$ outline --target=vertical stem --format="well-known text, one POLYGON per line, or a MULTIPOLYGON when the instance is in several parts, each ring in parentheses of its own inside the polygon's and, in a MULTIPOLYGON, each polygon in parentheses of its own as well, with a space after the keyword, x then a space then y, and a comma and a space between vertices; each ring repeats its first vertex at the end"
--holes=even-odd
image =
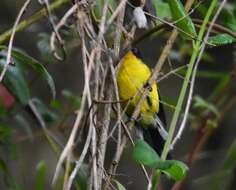
MULTIPOLYGON (((187 73, 185 77, 184 82, 182 86, 180 94, 175 111, 171 122, 168 134, 168 137, 165 144, 161 157, 162 160, 165 160, 170 149, 172 140, 178 120, 180 113, 184 100, 188 85, 193 69, 194 64, 198 56, 204 34, 205 33, 207 24, 212 14, 217 3, 217 0, 212 0, 212 1, 204 19, 199 32, 198 37, 196 42, 193 42, 193 51, 188 68, 187 73)), ((160 176, 160 170, 156 170, 152 182, 152 190, 156 190, 160 176)))
POLYGON ((190 79, 193 69, 194 64, 197 58, 200 48, 204 33, 205 33, 207 24, 212 14, 217 3, 217 0, 213 0, 210 6, 204 19, 198 35, 197 41, 195 42, 193 42, 193 51, 188 68, 180 94, 174 114, 173 118, 171 122, 168 136, 167 140, 165 144, 163 152, 161 156, 162 159, 165 160, 170 148, 171 143, 177 123, 180 113, 183 103, 186 92, 187 91, 188 83, 190 79))

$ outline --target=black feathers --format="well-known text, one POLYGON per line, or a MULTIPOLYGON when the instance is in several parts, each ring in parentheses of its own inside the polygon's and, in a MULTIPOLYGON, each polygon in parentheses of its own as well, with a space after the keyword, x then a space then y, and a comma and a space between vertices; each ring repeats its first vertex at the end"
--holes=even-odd
POLYGON ((132 53, 137 57, 137 58, 142 59, 143 57, 141 53, 138 48, 131 48, 132 53))

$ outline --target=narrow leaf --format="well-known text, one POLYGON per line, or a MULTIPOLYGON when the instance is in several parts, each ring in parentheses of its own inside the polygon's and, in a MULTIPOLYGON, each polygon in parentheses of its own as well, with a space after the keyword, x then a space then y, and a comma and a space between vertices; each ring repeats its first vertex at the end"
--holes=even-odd
POLYGON ((0 158, 0 173, 4 173, 5 175, 9 173, 7 164, 6 163, 3 159, 0 158))
POLYGON ((3 143, 4 143, 9 140, 12 134, 12 128, 4 124, 0 123, 0 144, 3 143))
POLYGON ((88 172, 89 174, 88 170, 88 166, 84 164, 83 166, 82 164, 82 166, 78 172, 76 178, 77 176, 77 180, 80 190, 87 190, 88 172))
POLYGON ((35 189, 38 190, 43 190, 45 189, 45 185, 46 173, 47 169, 46 165, 44 161, 42 161, 37 165, 36 172, 36 185, 35 189))
MULTIPOLYGON (((55 86, 54 81, 50 74, 47 72, 46 68, 35 59, 23 52, 15 48, 15 49, 12 50, 12 56, 14 60, 20 64, 28 65, 32 67, 42 78, 46 80, 50 88, 53 98, 55 98, 56 94, 55 86)), ((7 47, 5 46, 0 46, 0 49, 7 50, 7 47)))
POLYGON ((80 108, 81 98, 72 93, 72 92, 68 90, 64 90, 63 89, 62 94, 68 101, 70 105, 71 104, 72 105, 72 109, 78 109, 80 108))
POLYGON ((236 140, 234 140, 229 149, 226 157, 226 160, 225 160, 223 168, 226 170, 233 169, 235 167, 236 163, 236 140))
POLYGON ((171 13, 170 8, 168 4, 169 3, 164 2, 161 0, 152 0, 152 2, 156 10, 156 14, 158 17, 163 19, 164 18, 171 18, 171 13))
POLYGON ((50 40, 50 36, 48 34, 44 33, 40 33, 38 36, 37 47, 40 52, 41 55, 44 61, 49 64, 54 62, 54 60, 49 46, 50 40))
POLYGON ((155 151, 155 150, 150 147, 146 142, 142 140, 138 140, 135 144, 135 146, 133 150, 133 156, 134 158, 137 162, 150 167, 156 167, 156 166, 160 160, 159 156, 158 155, 155 151))
POLYGON ((121 183, 116 180, 114 180, 117 186, 117 190, 126 190, 126 189, 121 183))
POLYGON ((30 136, 30 140, 33 140, 34 134, 33 136, 33 131, 32 131, 30 123, 28 122, 24 116, 20 113, 19 113, 15 115, 14 118, 17 123, 17 128, 22 128, 22 130, 26 133, 29 138, 30 136))
POLYGON ((221 15, 223 21, 222 22, 223 25, 236 32, 236 17, 235 17, 233 12, 232 10, 224 9, 221 14, 221 15))
MULTIPOLYGON (((208 99, 213 99, 214 97, 219 95, 219 92, 220 94, 223 88, 224 90, 224 87, 228 84, 231 79, 230 80, 230 76, 231 75, 227 74, 223 76, 216 86, 211 94, 210 98, 208 99)), ((224 96, 228 94, 226 93, 225 93, 224 96)))
POLYGON ((182 180, 185 177, 188 170, 188 168, 186 164, 180 161, 176 160, 168 160, 164 161, 160 161, 158 165, 158 169, 159 169, 165 174, 176 181, 182 180))
POLYGON ((214 45, 216 46, 220 46, 230 44, 236 42, 236 39, 230 35, 228 34, 218 34, 218 35, 210 37, 208 41, 209 43, 214 45))
POLYGON ((33 58, 24 53, 21 52, 21 51, 14 49, 12 53, 13 57, 19 61, 21 63, 27 64, 31 66, 37 73, 39 73, 42 78, 46 80, 50 88, 53 97, 54 99, 56 95, 56 91, 54 81, 50 74, 47 71, 45 67, 36 60, 33 58))
MULTIPOLYGON (((15 66, 9 65, 5 76, 3 81, 6 85, 6 86, 11 92, 19 101, 21 104, 25 105, 27 104, 30 97, 30 93, 29 89, 22 72, 18 66, 17 63, 15 66)), ((1 61, 0 59, 0 70, 3 68, 6 63, 6 61, 2 59, 1 61)))
POLYGON ((194 103, 193 107, 196 108, 200 108, 207 109, 213 113, 218 116, 219 114, 219 112, 217 108, 214 104, 212 104, 209 102, 205 100, 201 97, 196 95, 194 98, 194 103))
POLYGON ((46 122, 51 123, 57 120, 58 118, 58 116, 52 111, 40 100, 36 98, 34 98, 33 101, 35 105, 37 108, 37 110, 40 114, 44 120, 46 122))
POLYGON ((195 37, 197 36, 195 28, 193 23, 191 19, 186 12, 184 7, 180 0, 168 0, 168 1, 170 8, 172 16, 173 21, 177 22, 176 23, 176 26, 180 28, 180 29, 184 31, 185 32, 181 32, 182 36, 187 37, 195 37))

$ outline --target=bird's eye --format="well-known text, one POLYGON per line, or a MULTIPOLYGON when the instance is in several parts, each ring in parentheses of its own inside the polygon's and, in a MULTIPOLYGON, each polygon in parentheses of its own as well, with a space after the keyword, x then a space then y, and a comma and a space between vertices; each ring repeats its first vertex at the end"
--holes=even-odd
POLYGON ((131 50, 133 54, 137 57, 141 59, 142 57, 141 53, 138 48, 132 48, 131 50))

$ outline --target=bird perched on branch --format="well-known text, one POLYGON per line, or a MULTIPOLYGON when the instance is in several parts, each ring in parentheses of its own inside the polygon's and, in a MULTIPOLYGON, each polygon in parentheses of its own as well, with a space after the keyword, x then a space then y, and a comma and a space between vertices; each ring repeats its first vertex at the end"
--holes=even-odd
POLYGON ((117 80, 119 91, 119 95, 122 102, 123 109, 126 109, 126 113, 130 118, 133 112, 142 96, 144 88, 148 88, 149 92, 140 110, 140 116, 136 119, 135 124, 142 133, 144 140, 160 155, 162 151, 165 141, 168 135, 165 129, 166 123, 165 115, 163 108, 161 103, 160 105, 160 97, 158 91, 158 85, 155 83, 148 86, 148 80, 151 75, 151 71, 147 65, 143 62, 139 50, 136 48, 132 48, 123 56, 117 75, 117 80))

